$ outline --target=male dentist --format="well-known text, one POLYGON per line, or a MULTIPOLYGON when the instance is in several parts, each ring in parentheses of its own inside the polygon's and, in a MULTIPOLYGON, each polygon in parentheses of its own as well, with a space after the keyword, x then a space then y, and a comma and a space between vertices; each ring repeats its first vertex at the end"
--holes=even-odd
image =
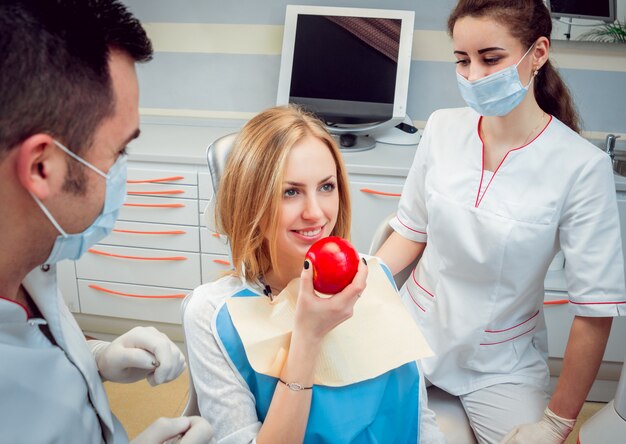
MULTIPOLYGON (((125 145, 139 134, 138 85, 134 63, 150 60, 153 49, 140 23, 116 0, 0 0, 0 357, 0 435, 5 443, 128 443, 127 435, 109 408, 102 381, 131 382, 146 378, 154 385, 174 380, 184 369, 184 357, 167 337, 153 328, 135 328, 112 342, 86 341, 58 291, 54 264, 65 259, 75 260, 111 231, 125 194, 126 170, 125 145)), ((172 439, 189 444, 209 443, 212 439, 212 427, 199 416, 157 420, 135 439, 135 443, 160 443, 172 439)))

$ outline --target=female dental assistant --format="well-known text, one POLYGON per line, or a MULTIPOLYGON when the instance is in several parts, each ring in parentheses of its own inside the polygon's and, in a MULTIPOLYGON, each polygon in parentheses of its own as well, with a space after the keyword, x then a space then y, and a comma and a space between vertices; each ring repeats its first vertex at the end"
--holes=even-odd
POLYGON ((608 156, 578 135, 577 119, 567 90, 549 60, 551 21, 543 0, 460 0, 449 18, 448 29, 453 38, 459 90, 470 108, 439 110, 429 118, 403 191, 396 218, 390 222, 395 231, 377 253, 396 274, 422 253, 421 259, 401 292, 404 300, 437 356, 422 360, 424 375, 435 385, 460 398, 479 442, 550 443, 562 443, 570 432, 599 367, 610 331, 612 317, 626 314, 623 259, 612 169, 608 156), (547 336, 543 314, 544 280, 549 264, 559 248, 564 252, 570 310, 575 314, 558 384, 551 400, 548 395, 547 336))

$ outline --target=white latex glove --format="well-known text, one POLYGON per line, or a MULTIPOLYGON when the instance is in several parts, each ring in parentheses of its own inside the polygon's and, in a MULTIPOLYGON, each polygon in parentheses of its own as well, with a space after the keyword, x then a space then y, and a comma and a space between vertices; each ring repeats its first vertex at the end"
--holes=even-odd
POLYGON ((501 444, 562 444, 568 436, 577 420, 561 418, 546 407, 543 418, 538 423, 520 425, 516 427, 503 438, 501 444))
POLYGON ((213 436, 213 431, 211 425, 205 420, 198 416, 193 416, 189 417, 169 418, 160 418, 149 426, 130 443, 133 444, 161 444, 165 443, 196 444, 212 444, 216 442, 213 436))
POLYGON ((185 360, 183 355, 175 344, 165 335, 152 327, 136 327, 111 342, 92 340, 88 342, 98 366, 101 377, 105 380, 125 383, 134 382, 144 378, 153 386, 171 381, 180 375, 185 367, 185 360))

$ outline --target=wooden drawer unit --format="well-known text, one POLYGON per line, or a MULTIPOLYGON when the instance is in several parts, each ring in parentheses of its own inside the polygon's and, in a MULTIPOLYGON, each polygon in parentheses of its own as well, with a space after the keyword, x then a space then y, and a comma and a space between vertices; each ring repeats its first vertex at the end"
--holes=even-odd
POLYGON ((180 305, 183 298, 190 292, 186 289, 180 289, 115 283, 78 279, 78 288, 82 313, 89 314, 168 323, 180 324, 180 305))
POLYGON ((104 281, 179 288, 192 289, 201 284, 200 273, 200 260, 199 253, 193 253, 153 249, 143 249, 113 246, 97 245, 88 251, 76 264, 77 278, 104 281))
POLYGON ((100 242, 100 244, 145 248, 155 248, 179 251, 196 252, 200 252, 199 228, 195 226, 169 225, 139 222, 124 221, 118 220, 112 233, 100 242))

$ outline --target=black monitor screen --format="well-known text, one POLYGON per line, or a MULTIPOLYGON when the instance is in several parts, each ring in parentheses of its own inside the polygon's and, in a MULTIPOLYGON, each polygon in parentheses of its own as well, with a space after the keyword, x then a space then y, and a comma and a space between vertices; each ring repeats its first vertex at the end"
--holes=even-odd
POLYGON ((554 15, 563 14, 596 17, 611 17, 610 0, 550 0, 550 7, 551 11, 554 15))
POLYGON ((357 123, 365 121, 390 119, 393 112, 401 23, 399 19, 306 15, 298 15, 290 88, 290 102, 307 106, 313 104, 312 110, 326 120, 342 123, 357 123), (352 109, 343 115, 347 105, 352 109))

